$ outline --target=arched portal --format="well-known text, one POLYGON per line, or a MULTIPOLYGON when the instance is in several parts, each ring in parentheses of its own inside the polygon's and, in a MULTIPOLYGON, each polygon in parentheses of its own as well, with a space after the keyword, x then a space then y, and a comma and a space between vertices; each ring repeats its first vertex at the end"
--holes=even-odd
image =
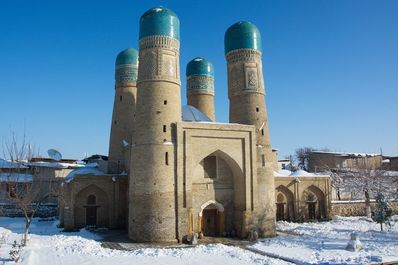
POLYGON ((325 196, 323 192, 317 187, 313 185, 310 185, 304 192, 305 204, 306 202, 307 207, 307 211, 306 215, 309 220, 325 219, 327 216, 325 202, 325 196))
POLYGON ((109 217, 110 217, 108 205, 108 197, 106 193, 100 188, 96 184, 92 184, 82 189, 75 195, 74 214, 74 219, 75 227, 94 226, 101 227, 105 227, 109 225, 109 217))
POLYGON ((206 235, 217 236, 230 233, 239 234, 241 227, 242 212, 246 210, 247 201, 245 200, 246 196, 246 185, 241 168, 236 160, 224 151, 217 149, 217 150, 197 157, 194 169, 191 171, 193 207, 197 217, 188 231, 193 231, 202 232, 206 235))
POLYGON ((280 185, 280 186, 276 188, 276 219, 279 220, 286 220, 290 221, 295 219, 294 202, 294 197, 292 192, 286 187, 282 185, 280 185))

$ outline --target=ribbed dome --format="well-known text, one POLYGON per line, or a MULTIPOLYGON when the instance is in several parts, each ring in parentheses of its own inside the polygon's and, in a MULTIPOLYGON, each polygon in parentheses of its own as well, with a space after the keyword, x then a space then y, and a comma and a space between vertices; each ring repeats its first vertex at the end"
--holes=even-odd
POLYGON ((190 105, 186 105, 182 107, 182 119, 183 121, 194 122, 211 122, 210 118, 208 117, 202 112, 196 108, 190 105))
POLYGON ((228 28, 225 34, 224 42, 225 48, 225 54, 233 50, 245 48, 253 49, 257 50, 261 52, 261 37, 260 33, 258 29, 255 25, 250 22, 245 21, 241 21, 234 24, 228 28))
POLYGON ((138 51, 132 48, 129 48, 124 50, 117 55, 116 62, 116 66, 128 64, 137 66, 138 64, 138 51))
POLYGON ((140 24, 139 39, 149 36, 158 35, 163 35, 167 36, 172 37, 179 40, 180 36, 179 37, 180 25, 179 20, 176 14, 171 10, 167 8, 163 7, 157 7, 150 9, 143 14, 140 19, 140 24))
POLYGON ((186 76, 190 76, 195 75, 214 77, 214 69, 213 64, 209 61, 201 57, 196 57, 196 58, 190 61, 187 65, 186 72, 186 76))

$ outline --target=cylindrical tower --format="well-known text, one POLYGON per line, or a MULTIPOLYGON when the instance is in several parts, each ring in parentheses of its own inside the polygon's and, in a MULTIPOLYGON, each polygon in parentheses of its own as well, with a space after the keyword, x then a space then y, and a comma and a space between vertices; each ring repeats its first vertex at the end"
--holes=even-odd
POLYGON ((131 143, 134 126, 136 99, 136 84, 138 69, 138 51, 132 48, 129 48, 119 53, 116 59, 115 74, 115 95, 111 129, 109 149, 108 169, 108 173, 113 174, 117 174, 127 170, 129 162, 126 158, 130 155, 125 152, 129 152, 127 144, 131 143))
POLYGON ((181 89, 179 61, 179 20, 175 13, 169 9, 162 7, 157 7, 149 10, 140 17, 139 46, 139 56, 140 60, 138 72, 137 89, 136 121, 134 139, 132 150, 129 198, 129 238, 134 241, 143 242, 168 242, 177 240, 176 225, 177 207, 175 197, 175 179, 176 175, 175 156, 175 123, 181 120, 181 89))
POLYGON ((271 236, 275 234, 275 216, 274 179, 272 167, 272 151, 270 143, 265 98, 265 92, 262 67, 261 37, 259 31, 255 25, 249 22, 238 22, 229 27, 225 34, 225 52, 228 70, 228 94, 230 102, 230 122, 243 124, 254 125, 256 129, 257 169, 257 181, 258 203, 254 210, 257 212, 258 216, 260 231, 263 236, 271 236))
POLYGON ((193 106, 198 109, 210 118, 210 120, 215 121, 214 100, 214 69, 213 64, 209 61, 201 57, 197 57, 189 62, 186 69, 187 85, 187 104, 193 106))

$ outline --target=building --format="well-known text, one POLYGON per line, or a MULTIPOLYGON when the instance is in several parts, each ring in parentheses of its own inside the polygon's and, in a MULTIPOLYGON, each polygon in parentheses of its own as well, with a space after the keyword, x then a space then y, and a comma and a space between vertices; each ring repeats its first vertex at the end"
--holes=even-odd
POLYGON ((243 238, 255 229, 262 236, 275 236, 275 195, 274 172, 277 168, 276 152, 272 151, 269 135, 262 66, 261 35, 256 26, 249 22, 239 22, 228 28, 225 34, 225 56, 227 63, 229 110, 229 123, 215 123, 214 100, 214 69, 212 63, 203 57, 197 57, 188 63, 186 70, 188 106, 181 107, 181 86, 179 56, 180 40, 179 30, 180 22, 175 13, 167 8, 157 7, 147 11, 140 19, 139 52, 131 48, 121 52, 116 58, 115 92, 108 165, 106 172, 95 165, 75 170, 67 176, 65 188, 65 202, 61 210, 61 224, 69 231, 89 225, 127 229, 129 238, 137 242, 182 242, 183 238, 194 233, 202 233, 206 236, 218 236, 231 233, 243 238))
POLYGON ((58 192, 59 188, 64 181, 65 176, 83 165, 77 164, 77 160, 67 159, 62 159, 59 161, 47 158, 32 158, 28 161, 14 161, 0 160, 0 215, 5 216, 23 216, 23 212, 15 205, 16 200, 25 197, 25 191, 36 196, 30 201, 34 204, 37 200, 41 200, 46 197, 42 203, 42 206, 36 216, 56 216, 58 209, 58 200, 56 196, 45 196, 48 194, 58 192))
POLYGON ((336 152, 322 151, 318 151, 314 150, 309 154, 308 163, 308 168, 310 172, 320 172, 341 169, 378 169, 382 167, 383 156, 380 154, 353 153, 336 152))
POLYGON ((330 217, 332 193, 329 175, 315 174, 300 170, 293 172, 287 170, 282 170, 275 174, 275 183, 276 219, 279 220, 293 221, 316 220, 328 220, 330 217))

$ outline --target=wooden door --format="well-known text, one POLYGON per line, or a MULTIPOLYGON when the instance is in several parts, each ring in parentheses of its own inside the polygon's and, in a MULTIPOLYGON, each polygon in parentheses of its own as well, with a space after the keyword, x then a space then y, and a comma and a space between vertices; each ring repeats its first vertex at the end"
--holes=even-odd
POLYGON ((311 202, 309 203, 308 204, 308 215, 310 220, 315 220, 316 218, 316 202, 311 202))
POLYGON ((276 215, 277 220, 285 220, 285 216, 284 203, 277 203, 277 217, 276 215))
POLYGON ((89 226, 96 226, 97 222, 97 207, 95 206, 87 206, 86 209, 86 225, 89 226))
POLYGON ((218 218, 217 209, 205 209, 203 210, 202 219, 202 231, 205 236, 219 236, 218 225, 218 218))

